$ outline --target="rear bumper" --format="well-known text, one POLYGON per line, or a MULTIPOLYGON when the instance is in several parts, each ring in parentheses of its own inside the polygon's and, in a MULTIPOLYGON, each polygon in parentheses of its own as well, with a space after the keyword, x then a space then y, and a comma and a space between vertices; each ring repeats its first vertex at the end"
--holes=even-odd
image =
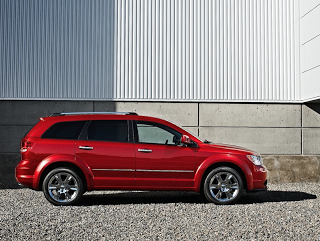
POLYGON ((29 176, 31 175, 16 175, 16 179, 18 183, 18 185, 23 186, 30 187, 28 188, 33 188, 33 175, 29 176))
POLYGON ((18 184, 31 188, 33 188, 34 174, 35 167, 32 165, 30 161, 26 160, 23 160, 16 166, 15 171, 15 177, 18 184))

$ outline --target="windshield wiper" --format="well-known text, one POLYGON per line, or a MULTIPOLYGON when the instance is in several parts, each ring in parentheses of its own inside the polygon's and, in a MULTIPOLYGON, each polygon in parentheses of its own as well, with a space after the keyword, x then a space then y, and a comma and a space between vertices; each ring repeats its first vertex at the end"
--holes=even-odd
POLYGON ((212 143, 211 142, 207 140, 206 140, 202 143, 208 144, 212 143))

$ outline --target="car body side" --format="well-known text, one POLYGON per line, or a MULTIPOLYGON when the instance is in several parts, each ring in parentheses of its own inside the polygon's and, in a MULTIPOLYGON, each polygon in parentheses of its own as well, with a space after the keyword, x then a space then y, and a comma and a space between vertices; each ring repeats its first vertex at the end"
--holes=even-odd
POLYGON ((22 139, 22 143, 24 142, 37 143, 33 146, 26 153, 22 153, 22 159, 16 168, 16 178, 19 183, 35 190, 41 190, 41 184, 46 174, 55 167, 60 166, 68 166, 78 170, 85 184, 86 191, 101 189, 160 190, 183 190, 200 192, 203 184, 204 178, 209 171, 220 166, 227 166, 235 168, 243 178, 246 191, 266 189, 267 170, 262 166, 254 166, 246 157, 246 155, 254 155, 255 153, 251 151, 235 147, 231 147, 204 143, 196 137, 179 127, 169 122, 157 118, 131 115, 116 116, 100 115, 83 115, 81 116, 61 116, 45 118, 41 118, 38 124, 22 139), (191 148, 194 152, 193 185, 189 186, 170 186, 162 185, 143 187, 135 185, 129 186, 109 186, 97 188, 94 184, 95 177, 91 168, 86 161, 76 155, 76 140, 51 140, 41 138, 42 134, 51 126, 58 122, 75 121, 106 120, 110 119, 136 121, 147 121, 154 122, 165 125, 179 132, 184 135, 188 135, 195 144, 191 147, 181 146, 181 148, 191 148))

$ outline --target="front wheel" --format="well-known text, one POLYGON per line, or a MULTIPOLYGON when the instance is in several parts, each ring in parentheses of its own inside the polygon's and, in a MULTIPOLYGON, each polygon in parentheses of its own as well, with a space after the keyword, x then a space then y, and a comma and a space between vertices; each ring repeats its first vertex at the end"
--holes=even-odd
POLYGON ((80 198, 83 193, 83 186, 82 181, 78 174, 74 170, 70 168, 56 168, 47 174, 44 180, 43 185, 43 191, 46 198, 49 202, 55 205, 70 205, 76 203, 80 198))
POLYGON ((235 202, 239 199, 242 194, 243 190, 243 181, 241 177, 237 171, 229 167, 220 167, 211 171, 207 176, 204 183, 204 195, 208 201, 213 203, 223 205, 236 203, 235 202))

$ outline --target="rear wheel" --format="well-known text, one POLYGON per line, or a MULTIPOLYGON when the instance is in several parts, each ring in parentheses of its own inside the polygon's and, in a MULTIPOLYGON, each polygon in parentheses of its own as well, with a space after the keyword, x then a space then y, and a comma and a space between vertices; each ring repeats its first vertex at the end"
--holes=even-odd
POLYGON ((243 181, 241 177, 237 171, 229 167, 220 167, 211 171, 207 176, 204 183, 204 195, 208 201, 213 203, 223 205, 236 203, 235 202, 239 199, 242 194, 243 190, 243 181))
POLYGON ((56 168, 47 174, 44 180, 43 185, 43 191, 46 198, 49 202, 55 205, 70 205, 76 203, 80 198, 83 193, 83 184, 81 179, 79 175, 73 169, 69 168, 56 168))

